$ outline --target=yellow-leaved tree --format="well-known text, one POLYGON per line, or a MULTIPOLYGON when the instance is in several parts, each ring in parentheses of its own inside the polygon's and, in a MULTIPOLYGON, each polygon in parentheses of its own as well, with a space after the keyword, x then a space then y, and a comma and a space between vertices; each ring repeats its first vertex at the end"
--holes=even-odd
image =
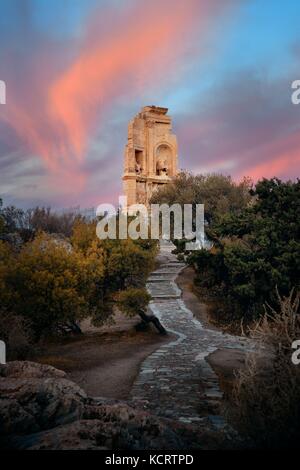
POLYGON ((25 244, 10 266, 2 275, 2 281, 8 292, 13 293, 8 300, 7 309, 11 310, 29 320, 36 339, 46 334, 65 329, 78 329, 77 322, 89 315, 96 308, 97 290, 97 283, 104 274, 103 265, 91 252, 89 256, 84 256, 80 251, 74 250, 69 243, 52 237, 46 234, 41 233, 31 242, 25 244))

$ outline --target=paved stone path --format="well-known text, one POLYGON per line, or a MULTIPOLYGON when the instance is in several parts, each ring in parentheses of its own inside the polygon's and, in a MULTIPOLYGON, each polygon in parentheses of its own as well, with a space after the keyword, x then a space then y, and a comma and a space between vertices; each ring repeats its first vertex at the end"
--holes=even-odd
POLYGON ((245 350, 252 350, 251 344, 247 340, 203 327, 186 306, 181 298, 181 291, 175 282, 178 273, 184 268, 185 264, 178 262, 176 256, 171 253, 175 246, 169 242, 162 242, 159 256, 160 266, 156 271, 152 272, 148 280, 147 287, 152 297, 150 308, 169 332, 175 333, 175 340, 165 344, 145 359, 131 391, 131 399, 141 405, 146 409, 160 416, 169 417, 185 423, 209 423, 218 428, 222 428, 226 424, 220 413, 220 402, 222 397, 217 376, 205 359, 209 354, 219 348, 237 348, 245 350))

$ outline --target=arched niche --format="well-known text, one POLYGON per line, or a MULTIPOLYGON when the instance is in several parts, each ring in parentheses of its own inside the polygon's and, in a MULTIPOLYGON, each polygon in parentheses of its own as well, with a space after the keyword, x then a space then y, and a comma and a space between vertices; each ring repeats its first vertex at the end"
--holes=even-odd
POLYGON ((156 175, 159 176, 172 176, 173 172, 172 149, 167 143, 161 143, 156 147, 155 156, 155 165, 156 175))
POLYGON ((135 170, 136 174, 143 174, 145 170, 144 165, 144 155, 142 150, 136 149, 135 150, 135 170))

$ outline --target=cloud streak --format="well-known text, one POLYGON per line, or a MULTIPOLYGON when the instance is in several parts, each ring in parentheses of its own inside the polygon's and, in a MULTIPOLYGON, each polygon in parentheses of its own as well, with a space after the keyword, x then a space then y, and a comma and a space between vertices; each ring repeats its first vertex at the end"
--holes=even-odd
POLYGON ((75 185, 83 185, 86 177, 81 166, 88 151, 88 147, 91 137, 99 130, 100 124, 117 98, 125 95, 135 97, 141 85, 145 86, 159 82, 176 71, 176 64, 186 51, 185 44, 195 27, 202 27, 205 34, 206 20, 214 14, 217 8, 217 2, 204 0, 166 0, 162 2, 154 0, 146 4, 136 1, 128 8, 118 13, 114 8, 95 11, 85 26, 83 37, 73 60, 64 68, 61 64, 63 54, 67 55, 65 45, 61 54, 56 48, 56 55, 50 54, 55 47, 46 43, 47 49, 40 49, 31 65, 30 72, 30 88, 26 92, 26 98, 20 97, 20 93, 16 93, 17 99, 13 99, 13 89, 6 114, 2 116, 15 131, 22 144, 26 146, 31 152, 42 158, 48 169, 59 174, 71 172, 75 185), (54 62, 57 57, 59 65, 54 62))
POLYGON ((187 122, 180 122, 178 128, 178 135, 184 157, 185 167, 192 169, 197 172, 222 172, 231 175, 239 180, 244 176, 249 176, 256 181, 263 177, 295 178, 300 172, 300 107, 292 105, 290 97, 290 82, 288 78, 269 81, 266 76, 258 77, 249 71, 238 74, 235 78, 222 83, 222 88, 214 90, 214 98, 208 97, 208 102, 202 102, 202 106, 195 104, 201 110, 187 122))
POLYGON ((300 40, 298 30, 287 35, 282 29, 268 36, 266 51, 272 46, 273 55, 265 57, 265 63, 255 61, 264 57, 256 49, 266 27, 282 23, 275 11, 266 11, 267 7, 259 0, 154 0, 150 2, 139 0, 117 2, 108 0, 78 1, 80 13, 74 5, 55 0, 38 3, 33 0, 1 0, 8 8, 0 18, 0 52, 1 78, 7 82, 7 105, 0 107, 0 174, 1 190, 13 201, 19 200, 23 192, 25 201, 43 201, 56 205, 97 204, 104 199, 116 200, 121 188, 122 159, 127 123, 143 104, 169 105, 179 143, 179 160, 182 167, 197 172, 201 171, 231 173, 237 180, 247 174, 256 180, 263 176, 293 178, 299 173, 300 123, 300 107, 292 106, 290 99, 290 83, 297 78, 300 40), (279 41, 292 48, 283 50, 289 60, 277 55, 279 41), (55 20, 68 13, 68 28, 55 20), (253 39, 255 34, 255 48, 246 51, 245 45, 253 39), (55 11, 49 24, 48 16, 50 4, 55 11), (256 31, 259 24, 264 30, 256 31))
MULTIPOLYGON (((100 35, 95 19, 91 28, 94 32, 88 35, 88 39, 77 59, 55 82, 49 89, 49 114, 64 133, 61 151, 65 158, 74 157, 77 161, 81 161, 86 152, 89 139, 99 115, 104 119, 105 112, 113 103, 115 99, 123 94, 134 95, 139 87, 140 79, 144 77, 149 84, 175 72, 176 60, 180 59, 184 50, 184 43, 193 27, 200 25, 205 31, 205 20, 216 11, 216 2, 193 0, 182 1, 178 0, 166 0, 162 2, 156 0, 146 3, 136 3, 119 17, 108 15, 108 24, 100 35)), ((103 17, 100 24, 103 25, 103 17)))

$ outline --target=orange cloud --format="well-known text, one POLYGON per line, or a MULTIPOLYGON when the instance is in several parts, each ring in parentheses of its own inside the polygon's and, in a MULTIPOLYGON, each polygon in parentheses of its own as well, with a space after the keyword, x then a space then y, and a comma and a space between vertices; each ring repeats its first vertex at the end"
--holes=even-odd
POLYGON ((49 141, 47 141, 45 133, 41 128, 34 109, 30 113, 28 109, 25 109, 21 106, 16 105, 12 102, 10 102, 7 112, 1 117, 4 119, 13 127, 17 134, 28 147, 39 155, 42 156, 48 168, 54 171, 57 169, 57 161, 53 158, 51 158, 51 146, 49 141))
POLYGON ((248 176, 255 181, 259 180, 263 177, 267 178, 271 178, 275 177, 284 178, 288 175, 292 175, 294 169, 294 174, 296 177, 299 173, 300 165, 300 154, 299 150, 295 150, 294 152, 286 153, 272 160, 258 165, 252 168, 250 168, 244 171, 244 174, 248 176))
MULTIPOLYGON (((280 137, 264 147, 256 148, 256 152, 260 155, 262 163, 244 166, 243 170, 239 170, 237 177, 241 178, 245 175, 256 181, 262 178, 271 178, 276 177, 284 179, 299 177, 300 169, 300 140, 298 130, 285 137, 280 137)), ((251 159, 252 152, 249 155, 249 159, 251 159)))
MULTIPOLYGON (((109 108, 120 97, 126 97, 128 103, 135 98, 149 86, 160 89, 162 81, 166 85, 176 72, 179 59, 186 59, 186 55, 191 52, 191 44, 198 49, 201 36, 207 32, 209 21, 215 12, 219 13, 235 0, 228 0, 221 6, 219 0, 153 0, 147 3, 136 0, 131 6, 119 12, 112 6, 107 10, 97 9, 83 27, 84 33, 79 41, 80 45, 78 54, 68 50, 69 45, 65 45, 63 50, 55 49, 53 43, 49 48, 47 41, 30 57, 30 65, 25 69, 31 74, 20 81, 15 77, 15 91, 10 95, 4 118, 16 132, 24 149, 41 158, 47 167, 56 178, 58 187, 64 180, 64 186, 75 191, 83 189, 87 175, 83 170, 84 159, 87 154, 89 142, 109 108), (64 56, 69 57, 71 52, 76 57, 63 68, 61 63, 64 56), (197 41, 189 40, 197 31, 197 41), (26 97, 20 92, 22 87, 26 97), (23 89, 28 84, 28 91, 23 89)), ((78 43, 74 42, 71 47, 79 47, 78 43)))
POLYGON ((209 3, 201 0, 166 0, 162 2, 156 0, 142 5, 135 4, 133 8, 116 21, 111 30, 106 29, 106 36, 94 34, 90 36, 80 55, 70 67, 54 82, 49 91, 49 113, 52 119, 63 131, 67 144, 63 150, 65 159, 72 154, 77 161, 81 161, 85 153, 91 130, 99 113, 104 112, 108 104, 116 97, 124 93, 132 94, 138 86, 140 76, 157 79, 175 72, 169 69, 170 62, 180 54, 182 44, 189 34, 193 23, 197 20, 202 19, 204 24, 207 17, 216 6, 214 2, 209 3))

